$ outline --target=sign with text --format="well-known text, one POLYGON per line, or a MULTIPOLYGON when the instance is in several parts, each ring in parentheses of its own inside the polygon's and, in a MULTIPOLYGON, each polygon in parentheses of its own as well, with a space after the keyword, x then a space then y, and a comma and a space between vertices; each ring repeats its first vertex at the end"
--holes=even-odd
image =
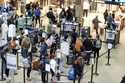
POLYGON ((16 55, 12 54, 7 54, 7 68, 9 69, 16 70, 17 68, 17 59, 16 55))

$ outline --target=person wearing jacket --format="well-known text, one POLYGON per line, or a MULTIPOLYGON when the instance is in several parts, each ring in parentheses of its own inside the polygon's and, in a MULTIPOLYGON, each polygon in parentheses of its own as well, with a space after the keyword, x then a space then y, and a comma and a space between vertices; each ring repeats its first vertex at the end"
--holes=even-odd
POLYGON ((66 12, 66 20, 70 22, 73 20, 73 15, 72 11, 70 7, 68 7, 68 10, 66 12))
POLYGON ((32 57, 31 53, 31 49, 32 47, 30 38, 28 36, 28 31, 26 29, 25 32, 23 36, 24 36, 21 43, 21 54, 24 60, 27 60, 28 67, 27 68, 27 80, 30 81, 31 79, 30 77, 31 67, 32 69, 31 65, 32 61, 31 63, 32 58, 31 55, 32 57))
MULTIPOLYGON (((62 56, 62 60, 60 62, 62 70, 65 70, 64 69, 64 65, 66 61, 65 59, 70 53, 70 48, 69 44, 67 40, 68 36, 65 36, 62 42, 61 43, 60 51, 62 56)), ((64 71, 62 71, 62 72, 63 72, 64 71)))
POLYGON ((45 65, 47 56, 47 52, 48 46, 46 43, 45 38, 41 38, 41 44, 40 53, 40 57, 41 71, 41 77, 42 83, 46 83, 46 76, 45 65))
POLYGON ((87 65, 90 65, 90 61, 91 55, 93 48, 93 44, 91 38, 90 40, 91 37, 88 38, 88 36, 84 41, 83 43, 85 52, 86 52, 86 58, 85 58, 87 62, 87 65))
POLYGON ((75 55, 78 54, 77 58, 79 55, 80 57, 80 53, 83 46, 82 40, 78 37, 77 38, 75 44, 75 55))
POLYGON ((56 23, 56 18, 53 12, 52 8, 50 8, 48 13, 47 14, 48 19, 49 18, 51 24, 52 22, 52 24, 56 23))
POLYGON ((36 7, 34 14, 35 12, 35 20, 37 25, 37 22, 38 20, 40 25, 40 20, 41 12, 39 7, 36 7))
POLYGON ((61 10, 59 17, 61 18, 59 19, 65 19, 66 17, 66 12, 64 8, 62 8, 62 12, 61 10))

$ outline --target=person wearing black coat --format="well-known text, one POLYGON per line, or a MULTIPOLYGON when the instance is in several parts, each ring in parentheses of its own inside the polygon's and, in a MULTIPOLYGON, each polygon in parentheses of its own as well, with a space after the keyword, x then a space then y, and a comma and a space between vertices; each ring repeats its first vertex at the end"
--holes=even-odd
POLYGON ((84 41, 83 43, 85 52, 86 54, 85 60, 87 61, 87 65, 91 65, 89 64, 90 62, 91 55, 93 48, 93 44, 91 39, 87 37, 84 41))
POLYGON ((62 8, 62 12, 61 10, 59 17, 61 18, 59 19, 64 19, 66 16, 66 12, 64 8, 62 8))
POLYGON ((49 18, 51 23, 53 24, 56 23, 56 18, 53 12, 52 8, 50 8, 48 13, 47 14, 48 19, 49 18))
POLYGON ((68 7, 68 10, 66 12, 66 20, 68 21, 72 21, 73 19, 73 15, 72 11, 70 7, 68 7))
POLYGON ((125 83, 125 76, 123 76, 121 82, 119 83, 125 83))

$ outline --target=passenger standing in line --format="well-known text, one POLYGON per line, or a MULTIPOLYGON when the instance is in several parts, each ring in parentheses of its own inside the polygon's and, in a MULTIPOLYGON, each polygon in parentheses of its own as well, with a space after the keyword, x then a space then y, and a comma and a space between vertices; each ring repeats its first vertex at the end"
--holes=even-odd
POLYGON ((93 48, 93 44, 90 36, 89 38, 87 37, 84 41, 83 43, 86 54, 85 60, 87 61, 87 65, 90 65, 90 61, 91 55, 93 48))
POLYGON ((34 14, 35 12, 35 20, 37 25, 37 20, 39 23, 40 26, 40 21, 41 11, 39 7, 36 7, 34 14))
POLYGON ((103 12, 105 22, 104 22, 106 25, 108 14, 108 10, 106 9, 104 13, 103 12))
POLYGON ((32 57, 31 53, 31 49, 32 47, 30 38, 28 36, 28 31, 26 29, 25 32, 23 36, 24 36, 21 43, 21 54, 23 58, 23 60, 26 60, 27 64, 27 80, 30 81, 31 80, 30 76, 31 68, 31 62, 32 64, 31 59, 32 59, 31 55, 32 57))
POLYGON ((57 63, 55 59, 53 58, 55 58, 55 54, 53 49, 51 49, 50 52, 50 70, 52 75, 52 79, 51 79, 53 82, 56 74, 57 67, 57 63))
POLYGON ((73 15, 72 11, 70 7, 68 7, 68 10, 66 12, 66 20, 70 22, 73 20, 73 15))
POLYGON ((96 37, 96 39, 94 39, 93 43, 94 53, 94 57, 97 58, 99 57, 99 52, 101 48, 102 44, 102 42, 98 34, 96 37))
POLYGON ((108 29, 112 29, 112 23, 113 21, 112 14, 110 13, 107 18, 107 23, 108 29))
POLYGON ((56 18, 53 12, 53 10, 54 9, 50 8, 48 13, 47 14, 48 19, 49 17, 50 23, 54 24, 56 22, 56 18))
POLYGON ((71 49, 72 51, 75 45, 76 41, 78 35, 75 29, 73 29, 73 31, 71 35, 71 49))
POLYGON ((41 71, 41 79, 43 83, 46 83, 46 76, 45 65, 47 56, 47 52, 48 46, 46 43, 45 38, 41 38, 41 44, 40 53, 40 57, 41 71))
POLYGON ((66 12, 64 8, 62 8, 62 11, 61 11, 59 16, 61 20, 66 18, 66 12))
POLYGON ((9 27, 8 30, 8 36, 9 40, 12 40, 12 38, 16 37, 16 26, 15 26, 13 21, 10 21, 9 27))
MULTIPOLYGON (((69 55, 70 49, 69 44, 67 40, 68 36, 65 36, 62 42, 61 43, 61 48, 60 46, 61 51, 60 49, 61 53, 62 59, 60 62, 62 70, 65 70, 64 69, 64 65, 66 64, 66 60, 65 60, 68 55, 69 55)), ((61 71, 63 72, 65 71, 61 71)))

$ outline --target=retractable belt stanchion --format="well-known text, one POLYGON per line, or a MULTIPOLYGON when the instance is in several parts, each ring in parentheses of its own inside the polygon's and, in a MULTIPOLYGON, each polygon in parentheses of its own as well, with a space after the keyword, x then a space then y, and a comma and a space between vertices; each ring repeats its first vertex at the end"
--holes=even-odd
POLYGON ((23 83, 26 83, 25 76, 25 67, 23 67, 23 83))
POLYGON ((1 63, 1 77, 0 81, 2 81, 7 80, 3 77, 4 69, 4 62, 3 58, 4 60, 3 55, 1 55, 1 60, 2 58, 1 63))
POLYGON ((60 81, 60 69, 59 71, 60 67, 59 69, 60 59, 58 59, 58 63, 57 72, 57 81, 60 81))
POLYGON ((110 42, 108 45, 108 57, 107 64, 105 65, 110 66, 111 65, 110 62, 110 53, 112 46, 112 44, 110 42))
POLYGON ((113 30, 108 30, 106 31, 107 37, 107 41, 108 45, 107 43, 108 49, 108 60, 106 65, 110 66, 111 65, 110 62, 110 52, 114 44, 115 36, 115 31, 113 30))
POLYGON ((99 57, 98 54, 96 58, 96 62, 95 73, 94 74, 98 76, 99 75, 98 70, 98 61, 99 57))
POLYGON ((91 78, 89 82, 87 83, 95 83, 93 81, 93 77, 94 65, 94 56, 95 55, 91 54, 91 78))

